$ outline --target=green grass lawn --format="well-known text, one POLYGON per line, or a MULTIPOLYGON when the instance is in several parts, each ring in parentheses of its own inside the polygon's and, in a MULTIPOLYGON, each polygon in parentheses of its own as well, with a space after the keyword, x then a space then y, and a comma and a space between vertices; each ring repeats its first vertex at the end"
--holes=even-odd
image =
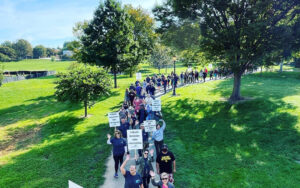
MULTIPOLYGON (((223 99, 229 96, 232 86, 230 80, 210 83, 179 89, 180 97, 170 98, 169 95, 163 97, 163 112, 167 122, 166 141, 177 157, 178 169, 176 176, 176 186, 202 187, 248 187, 291 187, 299 182, 299 165, 293 161, 300 159, 299 137, 300 97, 299 74, 291 72, 282 74, 268 73, 247 76, 243 81, 242 92, 244 96, 256 97, 252 100, 236 105, 228 105, 223 99)), ((54 76, 8 83, 0 87, 0 187, 8 188, 25 187, 67 187, 67 180, 71 180, 85 187, 97 187, 105 181, 102 176, 105 171, 105 162, 112 148, 106 144, 106 133, 112 131, 108 126, 107 112, 118 110, 123 99, 125 88, 135 81, 135 77, 130 79, 127 75, 118 75, 118 88, 112 90, 111 96, 100 99, 88 112, 92 117, 83 120, 84 109, 81 104, 61 103, 57 102, 54 97, 54 76)), ((47 70, 66 71, 72 62, 54 62, 42 60, 28 60, 14 63, 4 63, 6 70, 47 70)), ((153 69, 147 65, 142 65, 143 78, 148 74, 158 73, 157 69, 153 69)), ((185 71, 184 67, 178 62, 176 72, 185 71)), ((168 73, 172 72, 170 67, 168 73)))
POLYGON ((300 187, 300 165, 294 161, 300 161, 300 73, 290 72, 280 73, 260 73, 243 77, 242 84, 242 95, 251 99, 250 100, 232 105, 224 100, 230 95, 232 88, 232 80, 219 81, 178 89, 179 97, 162 96, 164 117, 168 125, 166 131, 166 141, 177 159, 177 172, 175 176, 175 186, 180 188, 217 187, 300 187))
MULTIPOLYGON (((125 88, 135 81, 135 75, 132 79, 127 75, 118 75, 118 88, 112 90, 111 96, 100 99, 88 112, 92 116, 86 120, 80 117, 85 113, 82 104, 58 103, 53 95, 55 86, 54 81, 57 79, 53 76, 8 83, 0 87, 0 187, 46 187, 66 187, 69 179, 85 187, 97 187, 105 181, 102 176, 105 171, 105 162, 111 151, 111 147, 106 144, 106 133, 113 130, 108 129, 108 120, 106 114, 109 112, 118 110, 124 98, 125 88)), ((72 62, 59 62, 27 60, 27 61, 8 63, 4 63, 6 70, 39 70, 43 69, 47 70, 66 71, 72 62)), ((150 75, 154 73, 155 69, 143 65, 141 70, 145 70, 150 75)), ((142 77, 146 77, 145 72, 142 77)))
POLYGON ((37 70, 60 71, 64 71, 70 66, 72 62, 70 61, 57 61, 53 62, 50 60, 43 60, 35 59, 31 59, 29 60, 22 60, 24 61, 1 63, 0 61, 0 68, 3 64, 4 68, 4 70, 9 71, 13 71, 32 70, 37 70))

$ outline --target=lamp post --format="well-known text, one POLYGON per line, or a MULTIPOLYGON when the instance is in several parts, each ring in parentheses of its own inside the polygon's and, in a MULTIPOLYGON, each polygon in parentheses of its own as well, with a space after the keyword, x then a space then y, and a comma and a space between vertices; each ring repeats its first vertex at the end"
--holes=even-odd
POLYGON ((175 65, 176 61, 176 56, 174 56, 173 59, 174 67, 173 80, 173 96, 176 96, 176 93, 175 88, 176 90, 175 85, 175 80, 176 74, 175 73, 176 69, 175 65))

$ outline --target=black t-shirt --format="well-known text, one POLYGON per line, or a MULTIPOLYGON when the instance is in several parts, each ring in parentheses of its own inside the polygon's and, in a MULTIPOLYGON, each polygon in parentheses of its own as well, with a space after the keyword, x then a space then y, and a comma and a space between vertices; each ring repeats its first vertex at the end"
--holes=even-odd
POLYGON ((125 188, 139 188, 140 186, 141 184, 142 186, 142 181, 141 177, 137 172, 136 175, 132 176, 129 171, 126 171, 126 174, 124 175, 125 179, 125 188))
POLYGON ((172 152, 169 151, 165 154, 164 154, 161 152, 157 157, 156 161, 159 165, 159 167, 160 173, 164 172, 168 173, 172 173, 172 164, 175 159, 175 158, 172 152))

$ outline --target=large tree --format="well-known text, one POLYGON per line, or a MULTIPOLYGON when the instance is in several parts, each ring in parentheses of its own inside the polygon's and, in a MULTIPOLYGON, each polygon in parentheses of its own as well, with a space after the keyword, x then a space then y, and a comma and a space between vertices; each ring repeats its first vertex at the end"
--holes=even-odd
POLYGON ((16 54, 14 49, 10 47, 6 46, 0 46, 0 63, 1 61, 4 62, 12 61, 16 60, 16 54))
POLYGON ((111 82, 109 75, 102 69, 98 67, 78 65, 71 69, 70 72, 64 73, 60 73, 57 75, 58 77, 55 95, 59 101, 64 101, 79 102, 83 102, 85 109, 85 117, 87 117, 87 109, 89 105, 90 107, 91 102, 96 100, 100 97, 109 94, 111 82))
POLYGON ((114 76, 114 83, 115 89, 117 86, 117 74, 118 72, 126 69, 129 65, 129 63, 133 56, 132 51, 136 49, 137 44, 134 39, 134 35, 133 31, 134 27, 129 14, 124 9, 119 2, 117 2, 114 0, 107 0, 103 3, 105 4, 101 3, 99 7, 95 11, 93 19, 89 22, 88 26, 84 29, 84 33, 81 38, 82 48, 80 52, 81 54, 81 60, 86 63, 96 64, 103 67, 108 68, 113 72, 114 76))
POLYGON ((183 19, 188 19, 200 24, 201 38, 199 44, 199 48, 203 51, 210 57, 222 62, 223 65, 234 73, 234 79, 233 90, 230 99, 233 102, 243 99, 240 93, 241 77, 245 70, 261 64, 262 60, 266 54, 272 53, 282 47, 280 43, 284 37, 286 27, 281 24, 289 15, 297 14, 297 6, 299 9, 299 1, 295 0, 276 0, 222 0, 169 0, 164 5, 165 9, 161 8, 163 11, 169 10, 169 20, 163 20, 161 28, 169 29, 170 23, 175 23, 183 19))
POLYGON ((38 58, 47 56, 46 55, 46 48, 42 45, 37 45, 37 46, 33 48, 33 58, 38 58))
POLYGON ((131 78, 133 74, 137 69, 138 65, 138 64, 148 59, 153 49, 156 38, 156 35, 154 29, 154 21, 146 11, 139 7, 138 8, 134 8, 130 5, 126 5, 125 8, 128 13, 129 13, 131 22, 134 24, 133 32, 134 36, 133 38, 135 42, 136 45, 131 50, 131 57, 132 58, 128 59, 129 64, 127 69, 126 67, 126 71, 129 72, 131 78))
POLYGON ((26 40, 22 39, 20 39, 15 43, 13 44, 13 48, 15 49, 17 56, 20 59, 24 59, 28 57, 32 57, 32 47, 30 43, 26 40))
POLYGON ((158 43, 156 43, 156 44, 153 51, 151 55, 150 64, 151 62, 152 66, 158 69, 160 75, 160 70, 163 68, 168 68, 166 67, 172 63, 172 52, 170 48, 166 46, 162 45, 158 43))

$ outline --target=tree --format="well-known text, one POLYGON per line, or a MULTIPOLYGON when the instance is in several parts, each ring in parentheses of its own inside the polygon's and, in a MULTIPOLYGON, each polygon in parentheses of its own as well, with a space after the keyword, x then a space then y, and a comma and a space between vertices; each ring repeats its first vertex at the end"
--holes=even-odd
POLYGON ((87 107, 91 105, 91 102, 97 100, 100 96, 108 95, 110 90, 111 84, 110 77, 104 70, 94 66, 86 66, 80 65, 82 66, 77 66, 66 73, 60 73, 56 76, 58 76, 58 81, 56 82, 57 86, 55 87, 56 91, 55 94, 58 100, 60 101, 83 102, 85 109, 85 117, 87 117, 87 107))
POLYGON ((134 25, 133 32, 134 36, 133 37, 134 40, 136 45, 134 45, 131 49, 130 53, 132 54, 128 60, 129 64, 125 71, 125 72, 129 72, 131 78, 136 69, 138 66, 138 64, 148 59, 153 49, 156 38, 156 35, 154 31, 154 20, 141 8, 134 8, 130 5, 126 5, 128 6, 125 6, 126 11, 128 12, 130 16, 130 20, 133 24, 134 25))
POLYGON ((33 58, 38 58, 47 56, 46 55, 46 48, 45 47, 41 45, 37 45, 33 50, 33 58))
POLYGON ((281 33, 287 28, 279 24, 286 19, 288 15, 294 15, 298 13, 296 11, 299 6, 299 1, 295 0, 286 1, 282 0, 275 1, 271 0, 256 0, 258 1, 246 0, 239 1, 231 0, 197 0, 193 1, 173 0, 169 0, 167 6, 171 7, 171 11, 170 15, 176 15, 176 17, 169 18, 174 21, 182 19, 190 19, 197 23, 200 23, 201 39, 199 44, 201 51, 205 52, 207 56, 222 62, 223 68, 227 68, 234 73, 234 81, 232 93, 229 100, 233 102, 243 99, 240 94, 241 77, 245 70, 261 64, 265 55, 273 52, 281 48, 282 50, 281 42, 284 37, 281 33))
POLYGON ((10 41, 5 41, 1 44, 1 46, 10 47, 8 48, 13 48, 13 43, 10 41))
POLYGON ((172 60, 171 49, 158 43, 157 43, 152 53, 150 61, 152 65, 153 66, 158 69, 160 75, 160 69, 165 67, 165 68, 172 63, 172 60))
POLYGON ((15 51, 14 49, 7 46, 0 46, 0 61, 5 62, 12 61, 16 60, 16 56, 15 51))
POLYGON ((57 50, 53 48, 46 48, 46 55, 47 57, 56 56, 57 54, 57 50))
POLYGON ((83 46, 80 52, 81 54, 82 62, 99 65, 111 70, 114 75, 114 85, 117 89, 117 74, 118 72, 126 69, 129 65, 129 60, 131 60, 133 55, 131 50, 136 49, 137 44, 134 40, 133 28, 133 24, 130 20, 130 16, 121 6, 121 4, 113 0, 107 0, 103 3, 105 4, 101 3, 94 13, 94 17, 88 25, 84 30, 84 33, 80 40, 83 46))
POLYGON ((19 39, 15 44, 14 42, 13 47, 16 52, 16 54, 18 58, 19 59, 23 59, 28 57, 32 57, 32 47, 30 43, 26 40, 22 39, 19 39))

